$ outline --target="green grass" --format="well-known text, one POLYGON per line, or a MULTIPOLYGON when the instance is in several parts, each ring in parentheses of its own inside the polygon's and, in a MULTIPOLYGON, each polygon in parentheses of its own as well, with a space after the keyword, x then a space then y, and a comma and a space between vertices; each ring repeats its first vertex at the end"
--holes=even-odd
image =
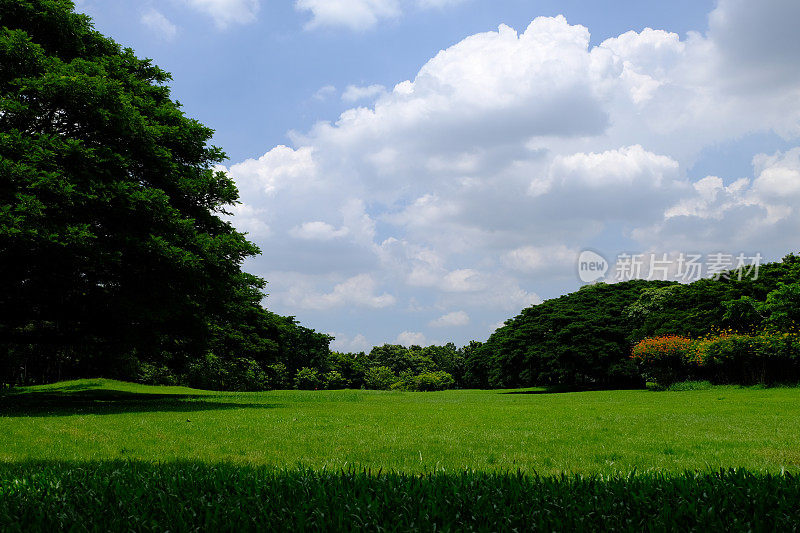
POLYGON ((743 471, 675 475, 653 474, 603 477, 593 476, 544 477, 473 472, 438 473, 422 476, 384 472, 285 470, 237 465, 190 463, 105 462, 101 463, 37 463, 0 466, 0 526, 5 531, 228 531, 322 531, 532 531, 793 531, 800 522, 800 478, 790 475, 751 474, 743 471))
POLYGON ((132 460, 136 461, 230 463, 284 468, 299 465, 317 470, 359 468, 408 473, 477 471, 519 471, 546 475, 564 472, 586 474, 705 471, 736 467, 756 472, 799 472, 800 460, 800 388, 761 389, 705 386, 683 391, 609 391, 548 394, 543 391, 447 391, 439 393, 416 393, 361 391, 281 391, 258 393, 219 393, 175 387, 149 387, 105 380, 83 380, 22 389, 0 397, 0 462, 132 460))

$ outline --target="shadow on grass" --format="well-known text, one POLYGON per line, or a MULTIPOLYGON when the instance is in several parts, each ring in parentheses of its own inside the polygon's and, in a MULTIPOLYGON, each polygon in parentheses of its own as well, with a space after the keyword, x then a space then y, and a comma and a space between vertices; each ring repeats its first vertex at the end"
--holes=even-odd
POLYGON ((210 396, 189 394, 156 394, 98 389, 92 389, 88 386, 76 385, 53 391, 10 393, 0 393, 0 416, 13 417, 25 417, 67 416, 77 414, 97 414, 101 415, 142 412, 192 412, 213 410, 254 409, 276 408, 276 404, 213 401, 210 396))

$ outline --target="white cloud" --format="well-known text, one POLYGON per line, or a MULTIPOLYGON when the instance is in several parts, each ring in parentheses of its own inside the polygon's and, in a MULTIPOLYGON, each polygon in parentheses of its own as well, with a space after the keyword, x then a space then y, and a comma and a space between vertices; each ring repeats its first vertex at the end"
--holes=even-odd
POLYGON ((773 154, 757 154, 753 159, 755 179, 741 178, 727 185, 717 176, 708 176, 693 183, 693 193, 666 210, 664 220, 651 226, 636 229, 632 235, 637 241, 667 249, 721 249, 757 251, 780 254, 794 250, 793 236, 800 225, 800 212, 797 208, 800 197, 800 147, 773 154))
POLYGON ((260 10, 260 4, 259 0, 185 0, 189 6, 196 10, 212 17, 217 27, 221 29, 225 29, 233 25, 250 23, 255 21, 260 10))
POLYGON ((377 283, 369 274, 360 274, 335 285, 332 291, 327 293, 320 293, 300 287, 296 287, 289 293, 288 304, 304 309, 324 310, 346 306, 350 306, 379 309, 394 305, 395 297, 387 293, 377 294, 377 283))
POLYGON ((312 97, 317 100, 322 101, 326 100, 333 95, 336 94, 337 90, 335 86, 331 85, 326 85, 317 90, 312 97))
POLYGON ((488 331, 490 334, 497 330, 505 325, 505 320, 503 320, 493 323, 488 326, 488 331))
POLYGON ((470 321, 469 315, 463 311, 453 311, 455 312, 448 313, 430 322, 429 325, 433 327, 451 327, 468 325, 470 321))
POLYGON ((283 145, 279 145, 257 159, 248 159, 243 162, 231 166, 229 170, 230 175, 234 177, 241 188, 248 189, 257 188, 268 194, 289 186, 302 187, 309 185, 316 178, 317 169, 313 159, 313 149, 309 147, 302 147, 296 150, 283 145))
POLYGON ((314 221, 312 222, 306 222, 301 225, 290 230, 290 234, 297 238, 309 240, 330 240, 347 235, 349 229, 343 228, 336 229, 333 225, 320 221, 314 221))
POLYGON ((254 207, 247 204, 242 203, 227 207, 232 216, 224 218, 234 223, 239 230, 248 233, 251 239, 264 238, 270 236, 270 230, 269 225, 265 223, 266 214, 264 209, 254 207))
POLYGON ((465 2, 465 0, 417 0, 417 4, 422 8, 428 9, 435 8, 439 9, 454 6, 465 2))
MULTIPOLYGON (((746 168, 734 176, 697 176, 691 170, 705 149, 745 142, 748 136, 800 138, 800 87, 784 50, 772 50, 761 24, 745 24, 752 5, 736 0, 720 0, 717 10, 726 15, 715 22, 707 34, 693 33, 685 37, 659 30, 628 32, 591 47, 588 28, 569 24, 563 17, 537 18, 521 33, 503 25, 495 31, 472 35, 435 55, 412 77, 377 95, 369 106, 349 108, 336 119, 290 135, 294 145, 270 148, 264 156, 230 166, 248 206, 261 215, 270 235, 257 241, 266 252, 262 273, 270 282, 271 302, 288 315, 296 309, 322 310, 347 306, 365 310, 360 317, 371 317, 381 308, 381 320, 401 322, 416 313, 461 309, 479 327, 541 301, 540 295, 577 287, 574 261, 578 251, 590 246, 611 256, 619 249, 702 251, 764 249, 788 251, 795 248, 800 197, 800 149, 755 157, 753 169, 746 168), (721 40, 726 22, 736 20, 744 42, 759 41, 757 56, 772 57, 767 75, 757 61, 745 61, 730 73, 723 68, 734 52, 721 40), (772 83, 753 84, 761 75, 772 83)), ((786 4, 771 0, 757 4, 774 16, 787 16, 786 4)))
POLYGON ((296 10, 311 12, 312 18, 305 26, 310 29, 326 26, 339 26, 354 30, 364 30, 374 26, 382 19, 389 19, 398 17, 401 12, 398 0, 296 0, 295 4, 296 10))
POLYGON ((425 346, 428 344, 426 338, 424 334, 419 332, 404 331, 396 337, 395 342, 397 344, 408 347, 415 345, 421 346, 425 346))
POLYGON ((341 27, 358 31, 370 29, 382 21, 400 18, 404 12, 413 8, 424 9, 444 9, 464 2, 464 0, 295 0, 295 7, 298 11, 310 13, 312 18, 306 25, 307 30, 322 27, 341 27))
POLYGON ((342 94, 342 100, 349 102, 355 102, 361 100, 370 100, 385 92, 386 88, 382 85, 376 84, 366 86, 359 86, 349 85, 342 94))
POLYGON ((532 246, 524 246, 513 249, 505 253, 501 259, 504 265, 514 270, 525 272, 540 272, 574 267, 580 252, 564 245, 542 247, 532 246))
POLYGON ((800 3, 793 0, 763 0, 755 3, 745 0, 722 0, 709 16, 709 36, 719 57, 720 74, 734 78, 736 83, 748 85, 757 91, 759 86, 781 84, 796 84, 800 79, 800 67, 797 60, 797 52, 800 48, 800 34, 797 30, 797 22, 800 18, 800 3))
POLYGON ((168 41, 172 40, 176 37, 178 30, 177 26, 170 21, 169 19, 156 9, 150 8, 143 13, 140 20, 142 24, 159 34, 161 38, 168 41))

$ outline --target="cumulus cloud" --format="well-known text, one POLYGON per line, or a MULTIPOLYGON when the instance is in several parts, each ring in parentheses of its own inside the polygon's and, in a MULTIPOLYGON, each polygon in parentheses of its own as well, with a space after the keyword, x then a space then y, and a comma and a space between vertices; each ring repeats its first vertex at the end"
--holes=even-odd
POLYGON ((428 344, 426 338, 424 334, 419 332, 404 331, 396 337, 395 342, 397 344, 408 347, 415 345, 420 346, 425 346, 428 344))
POLYGON ((306 222, 301 225, 290 230, 290 234, 297 238, 311 240, 329 240, 347 235, 349 229, 345 228, 337 228, 327 223, 320 221, 315 221, 311 222, 306 222))
POLYGON ((307 290, 303 287, 295 286, 288 296, 288 303, 302 309, 324 310, 346 306, 362 307, 366 308, 379 309, 394 305, 395 297, 387 293, 377 294, 377 283, 370 274, 360 274, 335 285, 332 291, 327 293, 320 293, 313 290, 307 290))
POLYGON ((155 32, 163 39, 168 41, 172 40, 176 37, 178 30, 177 26, 170 21, 169 19, 156 9, 150 8, 143 13, 140 20, 142 24, 143 24, 155 32))
POLYGON ((726 184, 721 177, 708 176, 695 182, 691 193, 665 211, 664 220, 651 226, 638 228, 633 232, 633 237, 640 242, 659 246, 666 250, 721 249, 758 251, 780 255, 795 250, 792 237, 800 226, 800 213, 797 208, 800 197, 800 147, 783 152, 755 155, 753 159, 753 179, 741 178, 726 184))
POLYGON ((297 0, 295 4, 296 10, 310 12, 312 17, 305 27, 312 29, 325 26, 339 26, 354 30, 363 30, 375 26, 379 20, 398 17, 401 12, 398 0, 297 0))
POLYGON ((470 323, 469 315, 463 311, 455 311, 443 315, 428 324, 433 327, 447 327, 464 326, 470 323))
POLYGON ((336 94, 337 90, 335 86, 331 85, 325 85, 319 89, 314 93, 313 98, 316 100, 322 101, 326 100, 333 95, 336 94))
MULTIPOLYGON (((291 135, 292 145, 269 148, 263 156, 229 166, 251 215, 256 212, 270 232, 257 242, 266 252, 262 274, 270 280, 271 300, 283 312, 351 306, 392 322, 457 308, 482 328, 541 301, 540 294, 552 295, 577 287, 574 262, 580 249, 661 251, 769 248, 785 252, 796 246, 800 149, 755 156, 752 166, 733 176, 697 176, 691 170, 706 148, 745 141, 752 134, 800 138, 800 87, 783 46, 795 46, 788 32, 774 43, 762 22, 746 23, 753 9, 763 10, 767 19, 792 15, 793 7, 777 0, 754 3, 720 0, 705 32, 681 36, 656 29, 628 32, 590 47, 590 30, 560 17, 538 17, 521 32, 507 26, 468 37, 434 56, 410 79, 368 96, 354 89, 352 98, 372 98, 370 105, 348 109, 334 120, 291 135), (771 65, 766 71, 758 61, 743 61, 728 73, 727 66, 736 53, 724 35, 733 28, 744 42, 758 42, 756 55, 771 65)), ((375 12, 402 3, 353 2, 375 12)), ((345 2, 330 2, 331 18, 345 2)), ((296 4, 311 11, 317 4, 310 0, 296 4)), ((234 223, 253 226, 246 216, 234 223)))
POLYGON ((192 8, 213 18, 217 27, 221 29, 225 29, 233 25, 250 23, 255 21, 260 8, 260 4, 259 0, 186 0, 187 4, 192 8))
POLYGON ((382 85, 374 84, 367 86, 361 86, 349 85, 342 94, 342 100, 349 102, 354 102, 367 99, 368 101, 385 92, 386 88, 382 85))
POLYGON ((257 159, 248 159, 230 167, 229 171, 231 175, 235 176, 240 186, 246 189, 259 189, 265 193, 270 194, 282 188, 294 185, 302 187, 315 178, 317 170, 312 155, 313 151, 312 147, 302 147, 296 150, 280 144, 257 159))
POLYGON ((570 268, 574 267, 576 260, 580 253, 577 249, 570 248, 564 245, 546 246, 545 247, 528 245, 512 249, 504 254, 501 259, 503 264, 511 269, 524 272, 544 272, 556 269, 570 268))
POLYGON ((295 7, 299 12, 311 13, 311 19, 306 25, 307 30, 323 27, 340 27, 353 30, 362 31, 372 28, 382 21, 396 19, 411 8, 428 9, 441 9, 461 4, 465 0, 295 0, 295 7))

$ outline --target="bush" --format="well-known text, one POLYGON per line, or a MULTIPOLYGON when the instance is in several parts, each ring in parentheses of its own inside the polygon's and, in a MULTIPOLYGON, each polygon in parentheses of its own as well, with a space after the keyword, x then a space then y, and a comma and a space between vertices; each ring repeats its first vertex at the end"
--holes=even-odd
POLYGON ((420 374, 414 377, 413 381, 415 390, 420 391, 440 391, 450 388, 455 384, 455 380, 449 373, 442 371, 436 371, 434 372, 428 372, 420 374))
POLYGON ((297 371, 295 378, 295 388, 302 390, 314 390, 319 389, 322 384, 322 381, 317 370, 312 368, 304 367, 297 371))
POLYGON ((674 383, 665 390, 672 391, 687 391, 706 390, 710 389, 713 385, 708 381, 686 381, 682 382, 674 383))
POLYGON ((657 337, 643 340, 634 347, 632 357, 646 379, 654 381, 661 387, 669 387, 674 383, 692 379, 707 380, 715 384, 768 385, 787 383, 797 383, 800 378, 800 334, 767 332, 752 335, 725 333, 696 340, 675 336, 657 337))
POLYGON ((148 385, 167 385, 169 386, 178 384, 179 381, 169 368, 164 365, 156 365, 144 362, 139 364, 137 379, 137 382, 148 385))
POLYGON ((367 389, 380 390, 388 390, 392 385, 398 381, 398 377, 389 367, 383 366, 377 366, 375 367, 371 367, 366 370, 364 376, 364 384, 367 389))
POLYGON ((795 334, 765 332, 758 335, 749 335, 733 334, 711 338, 701 342, 699 352, 700 363, 703 371, 712 382, 746 385, 761 384, 766 385, 795 382, 800 378, 800 338, 795 334))
POLYGON ((645 379, 655 382, 666 387, 676 382, 689 379, 693 373, 692 369, 697 367, 696 362, 697 358, 695 341, 685 337, 671 335, 644 339, 634 346, 632 353, 632 357, 645 379))
POLYGON ((347 384, 340 372, 336 371, 328 371, 323 377, 325 388, 331 390, 342 389, 346 388, 347 384))
POLYGON ((269 382, 268 377, 257 361, 246 358, 237 358, 227 363, 227 381, 224 385, 225 390, 246 391, 257 391, 269 389, 269 382))
POLYGON ((207 353, 202 357, 188 366, 186 382, 190 387, 208 390, 217 390, 224 389, 227 381, 227 371, 223 362, 219 357, 212 353, 207 353))
POLYGON ((269 389, 274 390, 288 389, 291 385, 289 372, 285 364, 281 363, 275 363, 268 366, 266 370, 267 378, 269 389))
POLYGON ((390 390, 415 391, 439 391, 451 388, 455 385, 455 380, 451 374, 443 371, 435 371, 431 372, 425 372, 416 375, 410 372, 404 372, 400 374, 399 379, 390 386, 390 390))

